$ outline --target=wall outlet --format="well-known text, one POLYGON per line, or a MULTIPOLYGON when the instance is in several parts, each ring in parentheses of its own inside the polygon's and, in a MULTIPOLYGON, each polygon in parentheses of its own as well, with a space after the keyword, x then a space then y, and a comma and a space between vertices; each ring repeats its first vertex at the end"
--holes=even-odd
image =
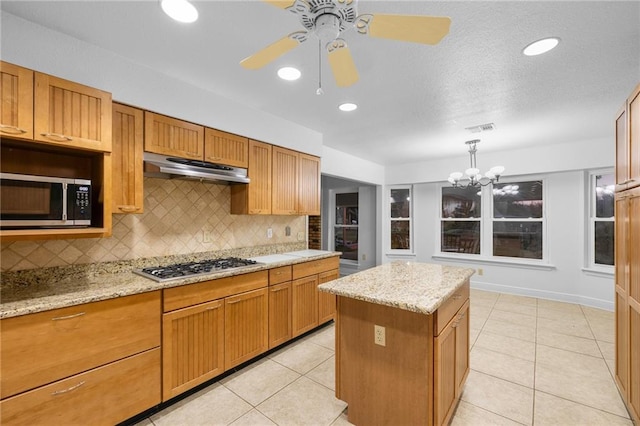
POLYGON ((203 230, 203 243, 211 243, 213 238, 212 237, 212 231, 208 230, 203 230))
POLYGON ((291 234, 291 230, 290 226, 286 226, 285 229, 285 236, 290 236, 291 234))
POLYGON ((272 228, 268 228, 267 231, 267 238, 269 238, 269 239, 273 237, 273 233, 272 228))
POLYGON ((381 346, 386 346, 386 332, 385 327, 380 326, 378 325, 374 325, 374 343, 381 346))
POLYGON ((305 236, 304 232, 298 232, 297 235, 297 240, 300 241, 304 241, 305 237, 305 236))
POLYGON ((366 254, 362 254, 362 261, 366 261, 366 254))
POLYGON ((479 276, 483 276, 484 272, 483 268, 479 268, 478 267, 477 272, 479 276))

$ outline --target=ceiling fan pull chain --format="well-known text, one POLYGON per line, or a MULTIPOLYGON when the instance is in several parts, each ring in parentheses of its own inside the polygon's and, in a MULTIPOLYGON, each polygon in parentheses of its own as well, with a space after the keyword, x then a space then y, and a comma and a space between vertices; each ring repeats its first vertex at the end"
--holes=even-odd
POLYGON ((318 88, 316 92, 316 95, 321 95, 324 93, 322 88, 321 86, 322 74, 321 70, 322 64, 321 57, 322 59, 321 45, 321 41, 319 38, 318 43, 318 48, 319 56, 318 54, 319 62, 318 60, 319 66, 319 71, 318 76, 319 74, 318 83, 318 88))

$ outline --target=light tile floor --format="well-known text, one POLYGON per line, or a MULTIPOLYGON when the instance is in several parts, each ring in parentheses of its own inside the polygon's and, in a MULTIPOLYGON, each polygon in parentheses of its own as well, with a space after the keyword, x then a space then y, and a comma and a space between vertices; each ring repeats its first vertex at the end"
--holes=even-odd
MULTIPOLYGON (((541 299, 471 290, 471 370, 456 412, 451 422, 452 426, 473 425, 632 425, 614 382, 614 316, 612 312, 576 305, 541 299)), ((283 348, 140 422, 137 426, 192 425, 349 425, 344 403, 334 398, 334 326, 330 325, 283 348)))

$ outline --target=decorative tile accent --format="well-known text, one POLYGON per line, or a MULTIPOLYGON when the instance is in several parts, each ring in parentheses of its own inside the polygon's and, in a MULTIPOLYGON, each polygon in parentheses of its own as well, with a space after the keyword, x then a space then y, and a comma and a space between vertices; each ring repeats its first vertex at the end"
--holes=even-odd
POLYGON ((141 214, 113 214, 113 237, 84 239, 4 242, 1 246, 0 271, 10 271, 57 266, 126 260, 151 257, 209 252, 247 247, 296 243, 298 234, 307 235, 305 216, 255 216, 230 214, 230 186, 192 181, 145 178, 145 212, 141 214), (274 237, 267 239, 267 228, 272 228, 274 237), (285 235, 286 226, 291 228, 290 236, 285 235))

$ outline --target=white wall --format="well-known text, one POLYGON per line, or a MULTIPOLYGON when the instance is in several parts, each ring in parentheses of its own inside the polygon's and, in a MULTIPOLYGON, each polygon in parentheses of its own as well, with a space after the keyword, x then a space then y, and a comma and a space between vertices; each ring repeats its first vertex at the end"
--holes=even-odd
MULTIPOLYGON (((405 258, 425 262, 432 262, 484 269, 483 277, 476 274, 470 279, 473 288, 559 300, 613 310, 614 290, 613 276, 582 271, 585 265, 586 238, 585 234, 587 215, 585 198, 587 181, 584 171, 544 173, 544 199, 547 222, 546 242, 549 266, 542 268, 493 262, 489 259, 476 258, 476 260, 460 259, 452 260, 438 257, 440 190, 440 183, 415 184, 412 198, 414 202, 414 255, 405 258)), ((383 262, 395 260, 398 256, 384 256, 383 262)), ((382 234, 385 239, 390 238, 387 225, 382 234)))
POLYGON ((334 176, 361 182, 378 185, 384 184, 385 180, 385 167, 376 163, 371 162, 337 150, 327 146, 323 146, 321 169, 323 175, 334 176))

